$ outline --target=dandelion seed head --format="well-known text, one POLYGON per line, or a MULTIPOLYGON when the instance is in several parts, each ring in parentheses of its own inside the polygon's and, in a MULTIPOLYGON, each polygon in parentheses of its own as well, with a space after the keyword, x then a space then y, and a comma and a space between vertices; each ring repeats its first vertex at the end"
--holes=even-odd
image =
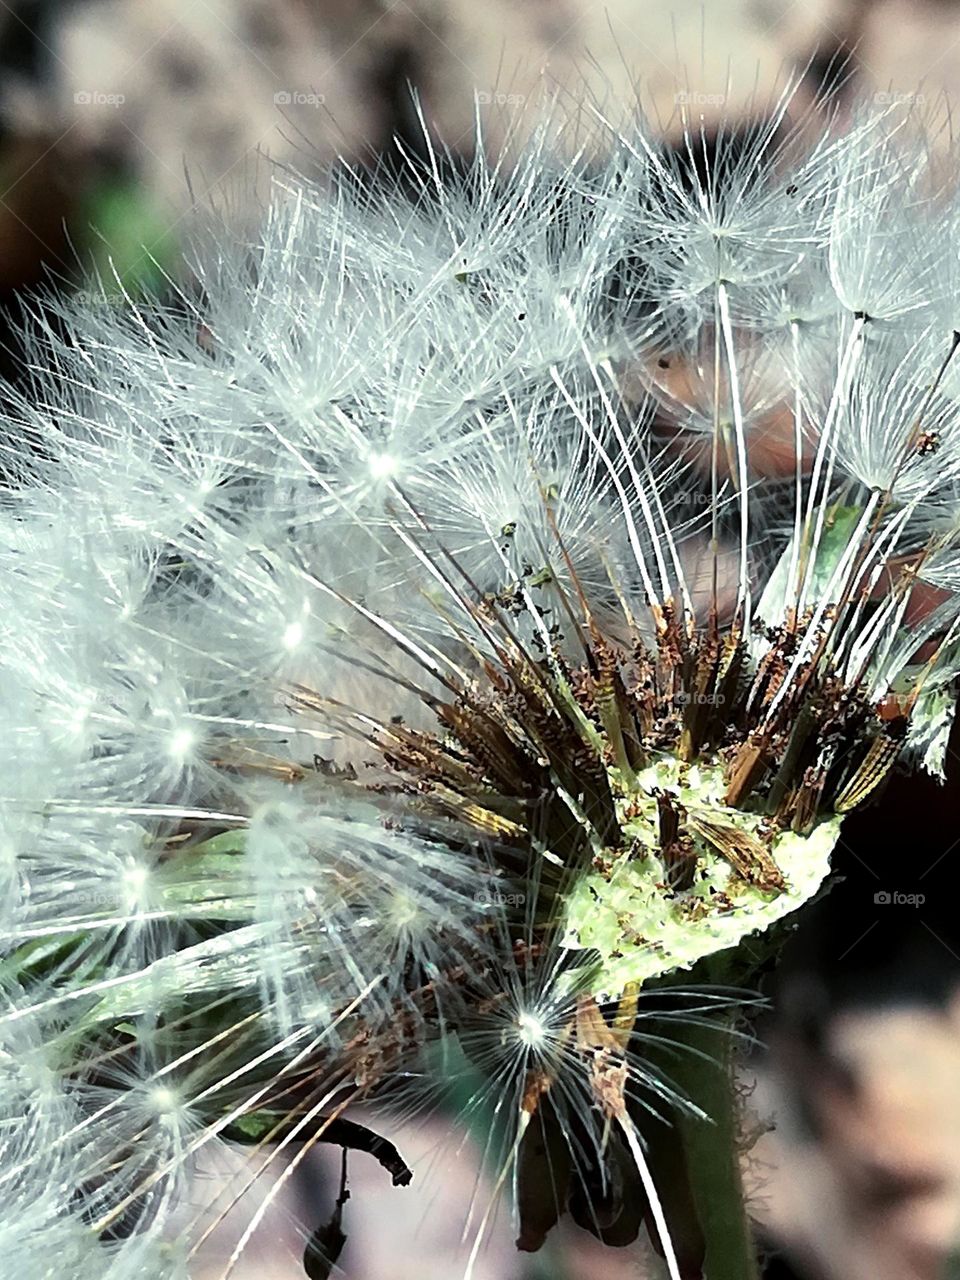
POLYGON ((39 1154, 50 1150, 62 1217, 82 1232, 101 1222, 122 1273, 175 1274, 161 1241, 192 1161, 242 1119, 281 1125, 410 1079, 431 1093, 469 1076, 480 1104, 514 1125, 503 1149, 503 1181, 519 1160, 523 1116, 554 1124, 581 1167, 614 1176, 597 1064, 606 1061, 625 1093, 679 1105, 643 1045, 651 1035, 634 988, 684 969, 802 907, 826 882, 844 814, 870 800, 898 759, 942 771, 960 655, 956 501, 960 475, 954 287, 958 280, 951 195, 937 186, 920 135, 877 113, 811 134, 788 96, 735 143, 687 113, 671 152, 641 120, 608 133, 602 157, 561 151, 545 126, 514 161, 444 156, 426 131, 421 156, 402 154, 403 182, 342 173, 323 187, 281 176, 259 234, 239 241, 216 228, 176 306, 68 307, 34 325, 29 386, 10 394, 0 453, 12 481, 0 499, 0 704, 12 743, 1 764, 4 1002, 0 1012, 0 1166, 32 1231, 51 1229, 39 1154), (457 1065, 439 1082, 435 1053, 457 1065))

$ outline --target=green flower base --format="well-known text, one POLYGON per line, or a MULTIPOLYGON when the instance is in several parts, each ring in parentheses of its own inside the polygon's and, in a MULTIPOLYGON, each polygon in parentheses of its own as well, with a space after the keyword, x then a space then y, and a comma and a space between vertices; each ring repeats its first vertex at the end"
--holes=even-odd
POLYGON ((629 983, 638 983, 689 967, 704 957, 734 947, 750 934, 762 932, 813 897, 826 879, 842 821, 841 814, 822 819, 808 835, 770 831, 767 818, 725 806, 723 770, 719 765, 690 765, 669 756, 639 772, 628 788, 618 786, 626 850, 578 879, 567 896, 567 947, 597 951, 601 960, 598 999, 617 999, 629 983), (762 840, 785 881, 783 888, 761 887, 742 876, 706 839, 693 835, 696 864, 688 889, 671 888, 660 853, 657 790, 675 799, 693 819, 698 815, 762 840))

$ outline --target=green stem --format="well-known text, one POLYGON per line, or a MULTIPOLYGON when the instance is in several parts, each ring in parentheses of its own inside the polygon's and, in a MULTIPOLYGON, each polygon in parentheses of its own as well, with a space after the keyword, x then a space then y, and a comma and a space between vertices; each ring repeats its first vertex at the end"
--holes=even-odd
POLYGON ((684 1037, 686 1045, 699 1053, 686 1053, 670 1072, 677 1087, 710 1118, 683 1116, 679 1125, 686 1157, 688 1179, 706 1245, 705 1280, 759 1280, 757 1257, 744 1198, 739 1158, 740 1139, 733 1069, 734 1047, 731 1020, 718 1020, 714 1025, 690 1027, 684 1037))

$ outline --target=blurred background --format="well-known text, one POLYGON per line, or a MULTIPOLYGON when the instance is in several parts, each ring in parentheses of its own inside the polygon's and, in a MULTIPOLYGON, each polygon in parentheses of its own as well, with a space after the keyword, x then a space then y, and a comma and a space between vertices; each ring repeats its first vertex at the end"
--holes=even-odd
MULTIPOLYGON (((862 99, 919 106, 951 138, 951 97, 960 101, 960 3, 948 0, 375 0, 0 0, 0 373, 21 377, 21 299, 89 289, 90 304, 107 305, 161 284, 210 210, 242 227, 256 220, 278 166, 322 176, 338 163, 373 172, 399 139, 415 150, 420 132, 411 86, 428 128, 453 151, 470 151, 478 106, 489 147, 515 146, 538 104, 556 98, 566 111, 590 102, 610 119, 627 118, 640 99, 669 145, 683 108, 730 132, 747 125, 789 80, 800 78, 797 108, 862 99)), ((805 915, 766 986, 771 1008, 758 1029, 762 1042, 743 1069, 747 1137, 744 1166, 768 1280, 937 1280, 960 1276, 953 1252, 960 1240, 960 935, 956 865, 960 852, 960 740, 955 735, 947 784, 894 778, 879 801, 844 827, 841 882, 805 915)), ((492 1188, 473 1140, 452 1138, 442 1120, 392 1125, 377 1118, 418 1173, 411 1187, 395 1191, 374 1159, 352 1157, 342 1273, 352 1280, 450 1280, 463 1270, 462 1233, 471 1199, 482 1213, 492 1188)), ((617 1280, 661 1274, 641 1245, 606 1251, 583 1232, 561 1232, 533 1259, 514 1251, 509 1213, 503 1210, 475 1272, 476 1280, 617 1280)), ((304 1234, 331 1212, 338 1191, 339 1153, 330 1147, 276 1199, 234 1276, 239 1280, 301 1277, 304 1234)), ((198 1276, 218 1275, 261 1188, 245 1196, 209 1239, 198 1276)), ((242 1163, 211 1166, 199 1169, 195 1204, 230 1201, 242 1163)))

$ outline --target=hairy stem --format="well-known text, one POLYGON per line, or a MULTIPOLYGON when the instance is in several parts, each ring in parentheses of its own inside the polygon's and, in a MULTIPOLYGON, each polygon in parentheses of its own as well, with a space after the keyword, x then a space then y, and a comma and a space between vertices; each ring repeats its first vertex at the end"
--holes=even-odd
POLYGON ((704 1120, 686 1115, 679 1121, 687 1161, 688 1178, 706 1244, 705 1280, 759 1280, 757 1258, 745 1202, 740 1169, 738 1112, 733 1073, 734 1043, 729 1020, 690 1028, 685 1042, 700 1053, 690 1053, 671 1071, 675 1083, 710 1119, 704 1120))

